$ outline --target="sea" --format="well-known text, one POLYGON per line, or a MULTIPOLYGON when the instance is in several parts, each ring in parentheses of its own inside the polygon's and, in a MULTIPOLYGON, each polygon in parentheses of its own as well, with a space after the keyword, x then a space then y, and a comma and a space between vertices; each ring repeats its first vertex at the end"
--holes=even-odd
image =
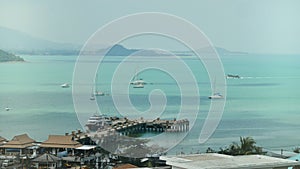
MULTIPOLYGON (((236 79, 226 79, 227 94, 224 111, 219 125, 207 142, 199 144, 198 140, 202 125, 206 118, 211 102, 208 98, 212 91, 212 86, 202 63, 196 57, 183 55, 182 59, 192 71, 196 78, 199 88, 200 102, 199 100, 200 109, 194 126, 180 143, 168 152, 169 154, 205 152, 208 147, 218 150, 227 146, 233 142, 239 142, 239 138, 250 136, 254 138, 258 145, 268 150, 284 150, 291 151, 296 147, 300 146, 300 92, 299 88, 300 80, 300 59, 299 55, 269 54, 229 54, 220 56, 224 69, 224 74, 237 74, 242 78, 236 79)), ((72 82, 74 70, 78 56, 46 55, 20 55, 27 61, 23 63, 0 63, 0 136, 11 139, 16 135, 26 133, 34 139, 41 142, 46 140, 50 134, 65 134, 78 129, 84 130, 75 110, 72 95, 72 82), (71 88, 61 88, 62 83, 69 83, 71 88), (8 111, 4 110, 6 107, 12 108, 8 111)), ((175 118, 181 106, 181 91, 176 80, 166 72, 155 70, 145 70, 138 75, 148 82, 143 89, 136 89, 129 87, 129 98, 133 106, 139 111, 144 111, 150 108, 149 97, 150 92, 158 89, 164 93, 167 101, 164 111, 165 115, 161 115, 161 118, 175 118)), ((120 116, 115 106, 111 93, 112 77, 117 67, 123 60, 124 56, 112 56, 104 59, 98 70, 96 82, 87 84, 96 87, 107 93, 107 96, 98 96, 96 100, 102 113, 109 116, 120 116)), ((158 59, 168 65, 168 59, 163 56, 158 59)), ((135 69, 139 69, 139 63, 132 63, 135 69)), ((97 110, 90 110, 93 114, 97 110)), ((125 94, 121 90, 119 94, 125 94)), ((152 135, 156 133, 148 133, 152 135)), ((146 133, 143 137, 147 137, 146 133)))

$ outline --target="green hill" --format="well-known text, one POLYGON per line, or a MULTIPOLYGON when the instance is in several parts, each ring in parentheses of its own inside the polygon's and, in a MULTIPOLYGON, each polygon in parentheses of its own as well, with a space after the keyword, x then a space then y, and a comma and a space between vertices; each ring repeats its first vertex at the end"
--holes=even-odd
POLYGON ((24 60, 24 59, 20 57, 6 52, 0 49, 0 62, 13 62, 11 61, 23 62, 24 60))

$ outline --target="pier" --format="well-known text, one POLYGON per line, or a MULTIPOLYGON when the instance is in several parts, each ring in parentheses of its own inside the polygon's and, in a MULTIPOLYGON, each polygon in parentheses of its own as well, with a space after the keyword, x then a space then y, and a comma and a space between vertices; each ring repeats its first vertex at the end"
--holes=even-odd
POLYGON ((87 130, 89 133, 93 133, 97 135, 99 136, 97 137, 103 137, 117 134, 123 136, 127 136, 131 134, 137 133, 148 132, 185 132, 189 131, 189 122, 187 119, 175 120, 177 119, 169 120, 163 120, 159 118, 158 118, 154 120, 146 120, 142 118, 138 119, 131 120, 127 118, 109 117, 94 115, 89 119, 93 119, 93 123, 89 123, 89 120, 87 124, 86 123, 87 130), (97 119, 97 121, 94 120, 97 119))

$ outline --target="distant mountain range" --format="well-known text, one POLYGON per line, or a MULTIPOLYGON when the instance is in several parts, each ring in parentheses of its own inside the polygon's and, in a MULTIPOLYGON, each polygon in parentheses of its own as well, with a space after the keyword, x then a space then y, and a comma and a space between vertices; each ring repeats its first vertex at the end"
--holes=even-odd
POLYGON ((24 59, 20 57, 9 53, 2 50, 0 50, 0 62, 13 62, 11 61, 23 62, 24 60, 24 59))
POLYGON ((68 52, 73 53, 79 50, 81 46, 79 45, 64 43, 59 43, 46 40, 45 40, 41 38, 34 37, 26 33, 11 29, 2 27, 0 27, 0 38, 1 36, 0 45, 0 49, 11 52, 15 53, 26 54, 48 54, 63 53, 68 54, 68 52))
MULTIPOLYGON (((65 43, 59 43, 42 39, 40 38, 34 37, 26 33, 2 27, 0 27, 0 38, 1 36, 0 45, 0 49, 14 53, 21 54, 31 54, 36 55, 34 54, 45 55, 78 55, 82 46, 77 44, 65 43)), ((136 52, 139 52, 140 55, 154 56, 165 55, 169 54, 159 51, 153 50, 133 49, 129 49, 119 44, 115 44, 117 45, 112 46, 111 50, 106 54, 109 56, 127 56, 136 52)), ((222 55, 233 54, 246 54, 242 52, 235 52, 229 51, 223 48, 216 47, 217 52, 222 55)), ((175 54, 180 55, 193 55, 193 52, 177 51, 176 50, 175 54)), ((100 47, 96 54, 107 50, 100 47)), ((206 52, 206 49, 201 49, 202 52, 206 52)))

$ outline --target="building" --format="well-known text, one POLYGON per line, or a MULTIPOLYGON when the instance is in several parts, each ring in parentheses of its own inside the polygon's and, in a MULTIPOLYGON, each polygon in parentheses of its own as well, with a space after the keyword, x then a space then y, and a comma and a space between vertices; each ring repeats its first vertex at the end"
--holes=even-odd
POLYGON ((259 155, 255 155, 233 156, 226 155, 211 153, 205 154, 184 155, 178 156, 161 156, 160 159, 166 161, 166 164, 172 166, 172 169, 250 169, 248 168, 255 169, 287 169, 288 167, 292 167, 300 165, 299 161, 294 161, 290 160, 271 157, 267 156, 259 155))
POLYGON ((42 155, 32 160, 32 162, 35 167, 35 168, 40 169, 47 168, 54 169, 60 167, 61 167, 61 159, 53 155, 45 153, 45 154, 42 155))
MULTIPOLYGON (((7 143, 7 140, 4 138, 0 136, 0 146, 5 145, 3 144, 7 143)), ((0 148, 0 154, 3 154, 4 153, 3 149, 0 148)))
POLYGON ((0 146, 6 143, 8 143, 6 142, 9 141, 4 138, 0 136, 0 146))
POLYGON ((123 164, 119 165, 113 168, 114 169, 126 169, 139 168, 137 166, 130 164, 123 164))
POLYGON ((40 147, 46 149, 46 151, 53 153, 51 154, 56 154, 59 152, 70 150, 71 150, 73 156, 74 154, 74 149, 75 149, 82 146, 83 145, 76 141, 75 141, 73 136, 71 135, 49 135, 48 140, 45 141, 41 143, 40 147))
POLYGON ((3 145, 0 146, 1 149, 3 149, 5 154, 18 154, 22 155, 26 154, 28 155, 34 153, 32 147, 34 147, 36 141, 31 138, 26 134, 24 134, 20 135, 14 136, 12 140, 10 141, 9 141, 3 145))

